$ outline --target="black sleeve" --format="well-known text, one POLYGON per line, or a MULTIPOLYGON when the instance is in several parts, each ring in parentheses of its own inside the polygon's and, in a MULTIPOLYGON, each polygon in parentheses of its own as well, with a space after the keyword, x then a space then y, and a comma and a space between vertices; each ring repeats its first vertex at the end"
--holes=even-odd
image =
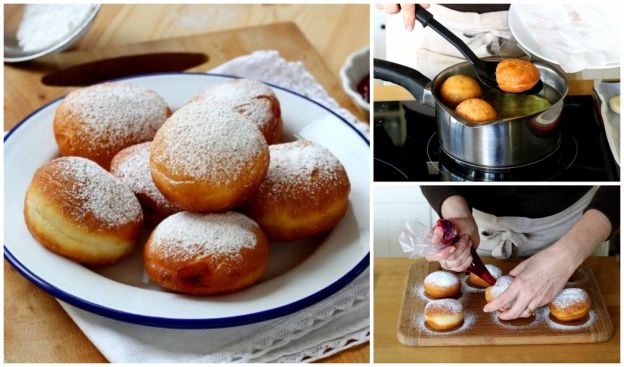
POLYGON ((421 190, 423 194, 431 206, 438 214, 442 219, 441 208, 444 201, 449 197, 454 195, 458 195, 462 196, 460 189, 456 186, 421 186, 421 190))
POLYGON ((592 209, 598 210, 608 218, 612 227, 610 237, 619 229, 620 221, 620 191, 619 186, 601 186, 596 193, 590 203, 585 210, 592 209))

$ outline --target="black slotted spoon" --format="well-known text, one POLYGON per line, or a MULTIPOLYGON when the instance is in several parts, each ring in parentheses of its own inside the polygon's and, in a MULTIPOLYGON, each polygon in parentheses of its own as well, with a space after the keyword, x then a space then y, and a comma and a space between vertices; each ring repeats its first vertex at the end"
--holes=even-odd
MULTIPOLYGON (((499 61, 486 61, 479 58, 464 42, 436 20, 432 14, 417 4, 416 9, 415 17, 423 27, 429 27, 438 33, 461 52, 468 61, 472 64, 476 72, 478 79, 489 88, 496 89, 504 93, 510 93, 500 89, 496 80, 496 68, 499 61)), ((543 88, 543 84, 540 79, 531 89, 523 92, 511 94, 538 94, 543 88)))

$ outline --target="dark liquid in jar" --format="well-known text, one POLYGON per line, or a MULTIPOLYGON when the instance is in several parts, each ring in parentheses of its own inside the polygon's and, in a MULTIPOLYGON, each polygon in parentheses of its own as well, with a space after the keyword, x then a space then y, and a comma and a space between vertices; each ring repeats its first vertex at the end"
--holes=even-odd
POLYGON ((357 90, 360 95, 365 99, 367 103, 370 103, 370 74, 367 74, 365 77, 360 80, 357 86, 357 90))

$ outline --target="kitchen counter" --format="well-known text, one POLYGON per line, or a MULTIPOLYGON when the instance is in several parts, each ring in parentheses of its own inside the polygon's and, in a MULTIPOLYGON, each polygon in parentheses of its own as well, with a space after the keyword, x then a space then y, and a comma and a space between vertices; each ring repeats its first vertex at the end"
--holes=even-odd
MULTIPOLYGON (((369 5, 229 5, 225 6, 205 5, 110 5, 103 5, 94 25, 72 50, 85 50, 196 34, 215 31, 290 21, 296 23, 326 63, 334 78, 339 79, 339 71, 348 55, 367 45, 369 41, 369 31, 361 32, 363 28, 368 30, 369 5)), ((53 363, 72 362, 76 363, 95 362, 106 362, 105 358, 84 335, 52 297, 29 282, 18 273, 5 260, 4 269, 4 342, 5 362, 44 362, 53 363)), ((364 344, 333 355, 323 361, 333 363, 347 362, 354 363, 365 363, 369 361, 369 344, 364 344)), ((364 116, 353 104, 343 106, 363 120, 364 116)))
POLYGON ((379 363, 389 362, 408 363, 442 363, 513 362, 550 363, 561 362, 576 363, 591 362, 596 363, 605 362, 618 363, 620 359, 620 286, 619 265, 613 257, 591 257, 585 262, 592 268, 602 293, 615 329, 614 335, 609 341, 601 343, 581 344, 496 346, 438 347, 408 347, 400 344, 397 338, 397 328, 399 313, 409 266, 415 262, 424 260, 412 260, 405 258, 374 258, 374 346, 374 362, 379 363))

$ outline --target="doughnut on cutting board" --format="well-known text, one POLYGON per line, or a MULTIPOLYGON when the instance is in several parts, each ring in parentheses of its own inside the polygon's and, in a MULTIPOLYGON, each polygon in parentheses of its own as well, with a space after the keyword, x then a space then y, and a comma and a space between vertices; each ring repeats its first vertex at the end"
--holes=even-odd
MULTIPOLYGON (((482 311, 485 304, 484 289, 470 285, 467 275, 458 274, 461 281, 461 293, 457 298, 464 306, 464 324, 445 332, 439 332, 427 327, 422 316, 424 308, 428 301, 423 289, 423 280, 432 271, 440 270, 437 263, 419 262, 410 266, 406 282, 399 318, 397 334, 400 342, 408 346, 447 346, 492 345, 551 344, 584 343, 594 343, 608 340, 613 336, 614 328, 605 303, 592 270, 585 264, 581 265, 566 286, 585 289, 590 295, 593 303, 589 314, 585 319, 561 325, 549 317, 548 305, 538 309, 534 318, 509 321, 499 321, 494 314, 487 314, 482 311)), ((518 264, 520 260, 497 261, 489 258, 484 258, 484 262, 496 265, 506 274, 518 264)))

